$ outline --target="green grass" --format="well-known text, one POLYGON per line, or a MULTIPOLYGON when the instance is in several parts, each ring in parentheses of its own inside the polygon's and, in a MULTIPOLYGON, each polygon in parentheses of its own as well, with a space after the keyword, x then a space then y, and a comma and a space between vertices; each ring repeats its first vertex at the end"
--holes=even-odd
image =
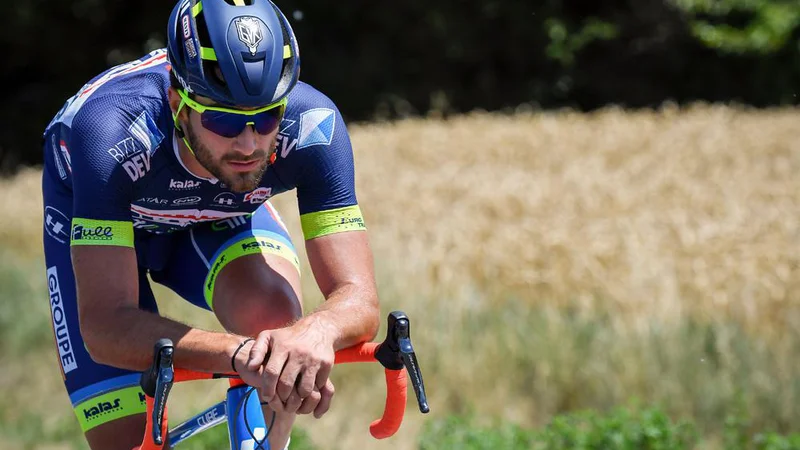
POLYGON ((48 307, 44 265, 41 261, 17 257, 11 253, 0 249, 0 361, 34 350, 40 350, 52 344, 53 339, 50 325, 50 313, 48 307))
MULTIPOLYGON (((587 410, 555 417, 546 427, 537 430, 524 428, 518 425, 494 420, 488 423, 477 415, 455 415, 426 423, 420 439, 419 450, 449 449, 488 450, 501 448, 511 450, 684 450, 707 448, 708 444, 698 430, 697 425, 686 419, 675 421, 661 409, 652 407, 647 409, 633 403, 625 407, 619 407, 605 413, 587 410)), ((727 418, 724 436, 724 447, 728 450, 779 450, 800 449, 800 433, 784 436, 774 432, 750 434, 748 421, 744 415, 732 415, 727 418)))
MULTIPOLYGON (((487 297, 474 289, 455 294, 459 308, 445 302, 419 302, 425 310, 407 309, 412 321, 412 332, 434 412, 426 417, 418 448, 527 448, 546 449, 577 448, 691 448, 759 450, 798 448, 795 420, 800 414, 800 330, 787 331, 779 342, 749 333, 736 323, 692 320, 666 325, 655 318, 637 329, 618 327, 611 311, 584 314, 577 308, 537 307, 520 300, 487 297), (640 398, 638 405, 659 405, 659 410, 630 406, 630 398, 640 398), (672 423, 670 419, 680 417, 682 422, 672 423)), ((0 448, 36 448, 34 442, 86 449, 69 409, 56 370, 43 265, 6 256, 0 264, 0 340, 0 360, 7 369, 0 379, 0 385, 7 394, 0 398, 0 448), (50 377, 31 388, 25 389, 32 372, 50 377), (59 400, 55 407, 46 400, 50 395, 59 400)), ((184 448, 211 449, 226 445, 225 427, 219 427, 187 442, 184 448)), ((373 386, 383 395, 371 366, 346 371, 347 384, 373 386)), ((292 449, 315 449, 309 433, 297 427, 292 449)), ((400 304, 399 287, 383 282, 386 306, 400 304)), ((373 398, 368 407, 381 407, 373 398)))

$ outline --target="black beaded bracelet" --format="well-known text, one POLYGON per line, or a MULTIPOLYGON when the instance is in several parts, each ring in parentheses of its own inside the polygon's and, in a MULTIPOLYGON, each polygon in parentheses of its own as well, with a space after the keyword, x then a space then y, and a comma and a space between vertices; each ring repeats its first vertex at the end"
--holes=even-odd
POLYGON ((241 342, 237 348, 234 352, 231 358, 231 366, 234 373, 238 373, 236 369, 235 368, 235 359, 239 351, 243 348, 246 343, 250 341, 254 341, 256 339, 251 338, 247 338, 241 342))

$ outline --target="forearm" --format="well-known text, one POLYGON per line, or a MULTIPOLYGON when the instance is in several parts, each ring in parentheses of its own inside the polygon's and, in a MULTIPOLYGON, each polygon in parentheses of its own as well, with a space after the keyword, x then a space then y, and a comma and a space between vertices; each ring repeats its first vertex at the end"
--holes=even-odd
POLYGON ((371 283, 367 286, 356 284, 346 283, 331 292, 326 301, 312 313, 298 321, 298 325, 302 324, 325 330, 326 335, 331 336, 335 351, 373 339, 379 329, 379 321, 380 309, 375 287, 371 283))
POLYGON ((82 318, 81 329, 91 356, 100 363, 126 369, 140 371, 152 365, 154 343, 161 338, 170 338, 175 345, 175 366, 198 371, 229 372, 231 355, 243 338, 236 335, 206 331, 190 327, 186 325, 137 308, 119 308, 110 313, 103 314, 104 320, 94 320, 90 317, 82 318))

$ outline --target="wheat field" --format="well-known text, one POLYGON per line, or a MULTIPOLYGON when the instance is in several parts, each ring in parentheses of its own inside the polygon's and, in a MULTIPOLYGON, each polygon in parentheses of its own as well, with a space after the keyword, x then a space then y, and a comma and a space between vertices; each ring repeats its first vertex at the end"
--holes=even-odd
MULTIPOLYGON (((700 104, 681 108, 669 104, 658 110, 632 111, 610 108, 587 114, 568 111, 503 114, 477 113, 445 119, 426 118, 350 126, 356 161, 358 198, 369 230, 385 314, 397 308, 408 312, 431 402, 432 416, 472 411, 529 426, 543 426, 553 414, 585 407, 607 408, 634 398, 665 405, 674 416, 692 416, 713 432, 736 401, 746 403, 756 425, 790 430, 800 411, 800 283, 800 139, 796 136, 800 112, 794 109, 755 110, 744 107, 700 104)), ((410 407, 400 435, 379 444, 369 440, 365 427, 382 406, 382 376, 364 366, 335 370, 337 393, 332 411, 320 421, 304 417, 297 421, 321 448, 412 448, 426 417, 410 407)), ((35 269, 27 282, 32 292, 43 293, 40 172, 32 169, 0 182, 0 245, 6 258, 35 269)), ((48 417, 42 426, 69 427, 70 413, 51 348, 45 346, 26 356, 0 354, 0 366, 16 367, 20 357, 41 375, 33 379, 14 369, 0 376, 7 402, 26 402, 23 411, 7 409, 0 417, 10 423, 26 415, 48 417)), ((206 327, 216 327, 210 315, 184 304, 163 288, 157 291, 164 314, 206 327)), ((200 387, 177 388, 178 416, 221 396, 223 391, 200 387)), ((302 237, 292 193, 273 199, 298 243, 302 237)), ((300 245, 307 310, 321 301, 300 245)), ((45 296, 24 301, 45 303, 38 311, 47 313, 45 296)), ((0 310, 21 299, 5 297, 0 310)), ((15 446, 0 439, 0 448, 15 446)))

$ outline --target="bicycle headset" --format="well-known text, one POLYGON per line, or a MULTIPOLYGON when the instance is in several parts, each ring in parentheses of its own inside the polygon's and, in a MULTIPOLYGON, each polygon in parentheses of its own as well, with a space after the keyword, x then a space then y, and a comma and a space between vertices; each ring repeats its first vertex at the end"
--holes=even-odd
POLYGON ((286 97, 298 81, 300 66, 298 45, 288 20, 271 0, 183 0, 177 3, 170 14, 167 33, 168 40, 167 55, 173 73, 187 93, 207 97, 222 105, 232 107, 261 107, 278 102, 286 97))

